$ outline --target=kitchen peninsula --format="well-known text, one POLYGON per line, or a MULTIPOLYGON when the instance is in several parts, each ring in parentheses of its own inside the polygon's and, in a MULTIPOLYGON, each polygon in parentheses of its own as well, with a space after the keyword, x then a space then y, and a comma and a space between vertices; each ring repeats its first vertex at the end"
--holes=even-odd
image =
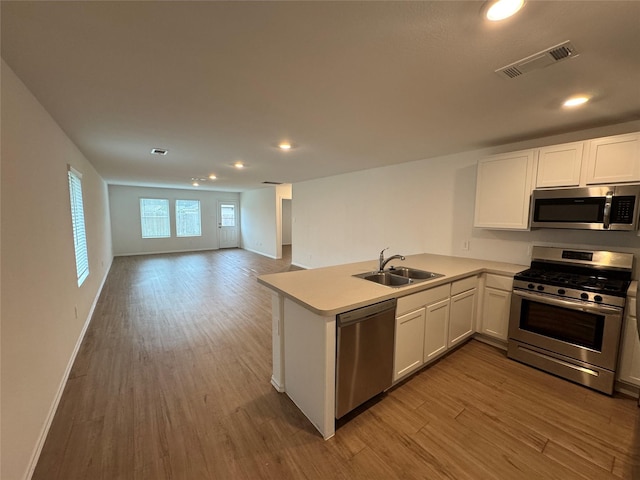
MULTIPOLYGON (((468 285, 472 282, 473 292, 482 291, 486 277, 508 280, 527 266, 474 259, 428 254, 406 256, 405 261, 394 261, 390 265, 403 266, 435 272, 443 276, 426 281, 395 288, 364 280, 353 275, 376 271, 379 263, 375 260, 322 268, 258 276, 258 282, 272 290, 273 373, 271 382, 278 391, 286 393, 326 439, 333 437, 335 430, 336 315, 390 299, 398 299, 408 305, 419 304, 420 298, 437 287, 439 291, 446 291, 447 313, 445 329, 448 329, 449 293, 453 300, 456 289, 450 287, 459 283, 468 285)), ((481 305, 479 309, 475 298, 482 300, 482 294, 473 297, 469 314, 465 314, 470 325, 468 334, 458 336, 449 346, 457 345, 482 328, 481 305)), ((421 362, 406 373, 412 373, 422 366, 421 362)), ((396 335, 396 350, 399 340, 396 335)), ((446 351, 447 345, 438 354, 446 351)))

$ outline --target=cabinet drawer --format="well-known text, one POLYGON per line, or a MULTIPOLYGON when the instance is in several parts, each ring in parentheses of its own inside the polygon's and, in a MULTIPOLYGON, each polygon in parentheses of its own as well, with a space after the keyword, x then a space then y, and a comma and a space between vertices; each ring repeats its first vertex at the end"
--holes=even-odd
POLYGON ((396 317, 397 317, 403 314, 434 303, 441 300, 449 297, 450 288, 450 284, 448 284, 403 297, 398 298, 397 304, 396 317))
POLYGON ((504 276, 492 274, 486 274, 486 279, 485 286, 488 287, 507 291, 511 291, 513 287, 513 277, 509 276, 504 276))
POLYGON ((636 315, 636 306, 637 298, 633 297, 627 297, 626 311, 626 315, 630 317, 635 317, 636 315))
POLYGON ((452 296, 472 289, 477 288, 478 280, 477 276, 470 277, 459 280, 452 282, 451 287, 451 294, 452 296))

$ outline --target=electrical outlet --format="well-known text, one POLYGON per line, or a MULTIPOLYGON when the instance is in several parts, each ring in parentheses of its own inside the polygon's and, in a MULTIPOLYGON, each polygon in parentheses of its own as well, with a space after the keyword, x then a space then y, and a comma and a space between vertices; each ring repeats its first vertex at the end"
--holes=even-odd
POLYGON ((468 240, 464 240, 462 244, 462 250, 467 251, 470 249, 470 241, 468 240))
POLYGON ((78 311, 77 306, 78 305, 74 306, 74 311, 76 320, 78 317, 78 311))

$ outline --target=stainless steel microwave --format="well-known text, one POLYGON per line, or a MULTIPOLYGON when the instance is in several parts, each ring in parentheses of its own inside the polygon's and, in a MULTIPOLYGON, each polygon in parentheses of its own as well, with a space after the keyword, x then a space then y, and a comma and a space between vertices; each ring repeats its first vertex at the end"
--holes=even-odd
POLYGON ((598 186, 581 188, 542 189, 533 191, 532 199, 531 228, 552 228, 627 231, 637 230, 640 205, 640 185, 615 185, 613 186, 598 186))

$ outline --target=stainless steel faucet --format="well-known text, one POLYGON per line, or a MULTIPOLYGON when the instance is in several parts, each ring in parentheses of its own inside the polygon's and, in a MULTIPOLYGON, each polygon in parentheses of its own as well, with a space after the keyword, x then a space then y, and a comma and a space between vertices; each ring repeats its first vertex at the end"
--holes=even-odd
POLYGON ((405 258, 405 257, 401 255, 394 255, 390 257, 385 260, 384 255, 384 251, 388 249, 390 247, 387 247, 380 252, 379 261, 379 271, 383 271, 383 270, 387 263, 391 261, 391 260, 398 259, 404 262, 405 258))

